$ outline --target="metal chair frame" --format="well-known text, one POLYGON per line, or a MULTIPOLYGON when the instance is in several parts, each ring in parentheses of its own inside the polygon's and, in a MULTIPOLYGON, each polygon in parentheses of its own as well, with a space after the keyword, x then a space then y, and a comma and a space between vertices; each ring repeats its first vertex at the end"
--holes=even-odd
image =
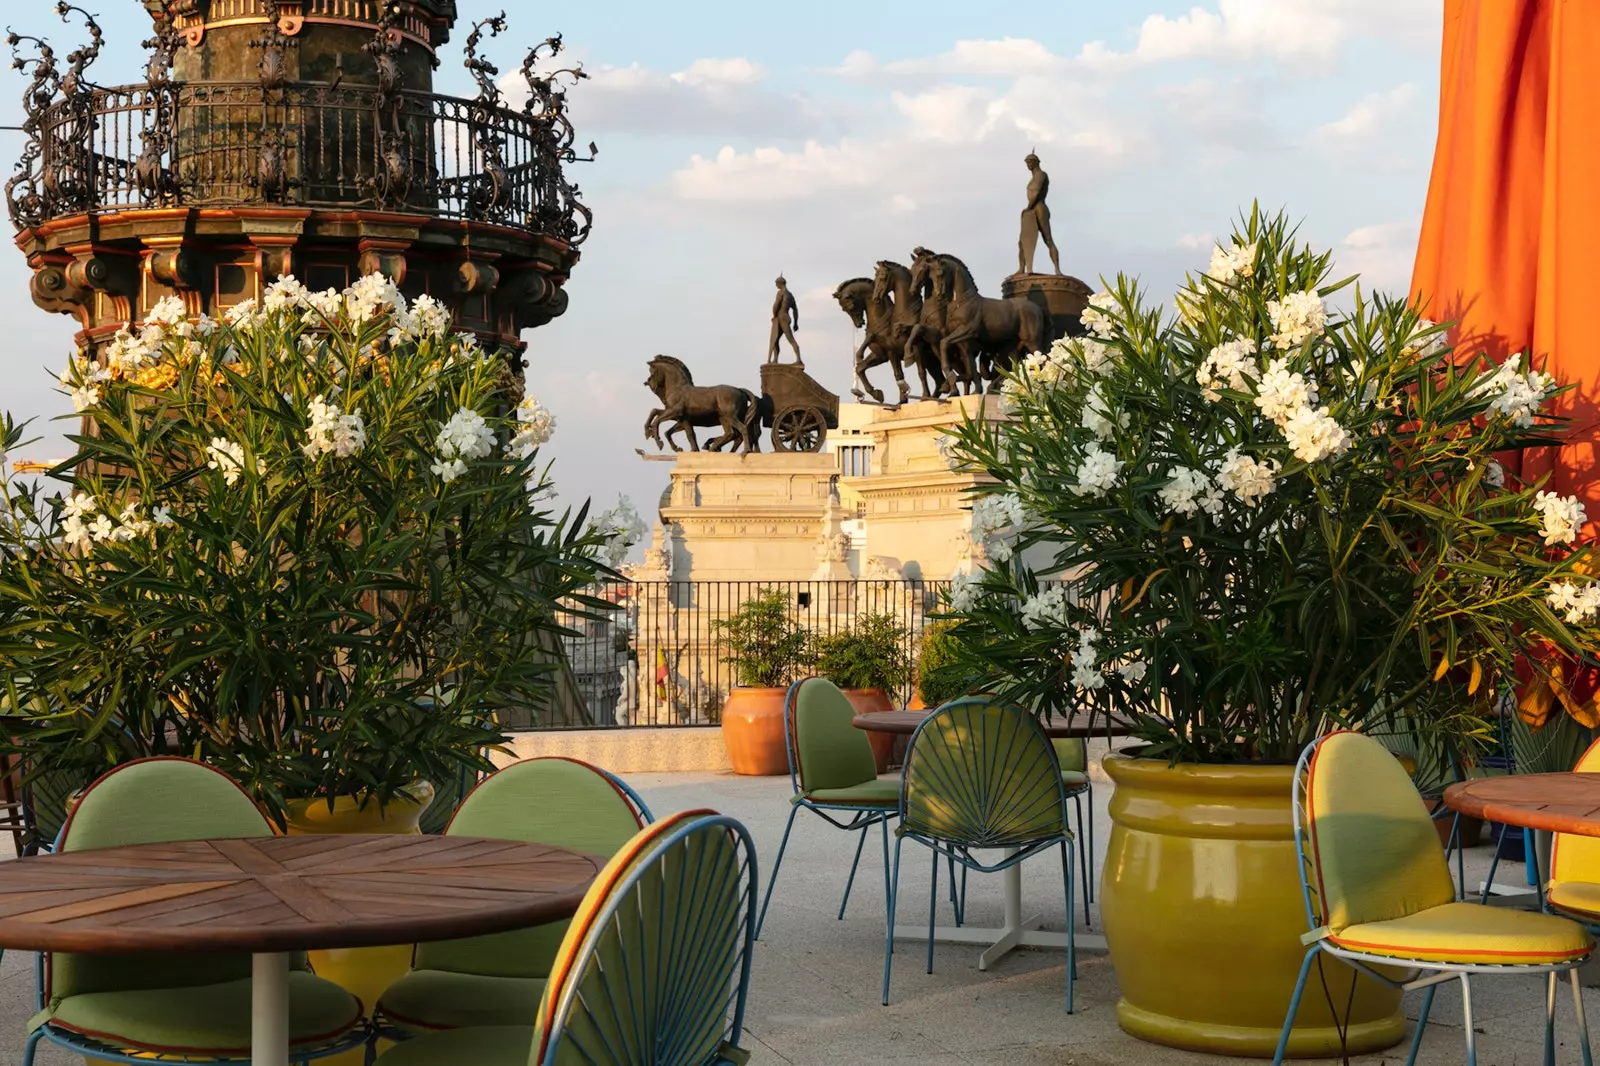
POLYGON ((898 813, 895 809, 844 803, 821 802, 807 798, 802 791, 796 747, 799 688, 811 677, 793 683, 785 694, 784 735, 789 772, 794 798, 755 927, 755 938, 759 938, 772 898, 776 880, 797 815, 802 809, 811 811, 835 828, 850 832, 861 831, 836 919, 843 920, 868 832, 874 824, 882 827, 885 891, 889 893, 890 859, 888 823, 898 813), (834 815, 850 815, 848 822, 834 815))
MULTIPOLYGON (((740 876, 745 885, 742 902, 743 912, 739 924, 743 927, 738 946, 738 982, 733 998, 732 1017, 714 1063, 743 1064, 749 1054, 737 1045, 744 1028, 756 925, 757 860, 754 845, 746 828, 737 820, 722 814, 704 814, 673 830, 652 849, 652 855, 663 855, 679 841, 710 826, 720 826, 738 839, 745 857, 745 869, 740 876)), ((581 973, 601 936, 624 905, 638 905, 630 896, 635 885, 655 864, 651 861, 640 863, 619 883, 596 918, 574 960, 573 973, 581 973)), ((580 980, 570 980, 555 1005, 554 1018, 541 1066, 554 1066, 564 1037, 567 1018, 580 995, 580 980)), ((657 1047, 673 1045, 672 1033, 657 1036, 657 1047)), ((698 987, 713 975, 701 972, 693 983, 698 987)), ((703 921, 709 908, 701 908, 696 920, 703 921)), ((580 1054, 595 1060, 580 1048, 580 1054)))
POLYGON ((1307 842, 1305 810, 1311 758, 1328 736, 1321 737, 1307 746, 1297 762, 1292 795, 1293 826, 1303 900, 1309 932, 1300 938, 1308 947, 1293 991, 1273 1061, 1275 1066, 1281 1066, 1312 965, 1321 953, 1336 958, 1381 984, 1400 991, 1425 990, 1405 1066, 1414 1066, 1438 984, 1459 979, 1462 989, 1467 1066, 1476 1066, 1477 1061, 1470 978, 1474 976, 1508 976, 1547 975, 1545 1062, 1554 1065, 1554 1015, 1558 975, 1569 972, 1580 1033, 1584 1066, 1592 1066, 1592 1056, 1577 970, 1589 957, 1563 963, 1531 965, 1453 964, 1357 952, 1334 945, 1326 939, 1328 932, 1310 886, 1314 861, 1307 842), (1375 967, 1405 970, 1410 976, 1396 980, 1375 967))
POLYGON ((981 873, 1001 872, 1058 845, 1061 850, 1067 919, 1066 1010, 1073 1013, 1073 983, 1077 972, 1073 916, 1074 906, 1073 836, 1067 827, 1066 791, 1054 747, 1035 717, 1010 705, 995 705, 1025 721, 1048 753, 1060 801, 1063 834, 1033 840, 957 841, 943 839, 906 829, 904 821, 907 809, 907 777, 916 743, 930 725, 955 708, 973 704, 992 705, 986 700, 966 699, 949 702, 928 715, 912 734, 902 767, 899 811, 901 824, 897 829, 888 909, 882 1003, 889 1003, 895 920, 902 843, 909 837, 932 851, 932 880, 928 926, 927 973, 933 972, 935 914, 937 909, 939 857, 962 867, 963 883, 960 902, 957 906, 958 925, 964 918, 966 872, 972 870, 981 873), (987 865, 971 856, 974 848, 989 849, 1000 848, 1010 852, 998 861, 987 865))

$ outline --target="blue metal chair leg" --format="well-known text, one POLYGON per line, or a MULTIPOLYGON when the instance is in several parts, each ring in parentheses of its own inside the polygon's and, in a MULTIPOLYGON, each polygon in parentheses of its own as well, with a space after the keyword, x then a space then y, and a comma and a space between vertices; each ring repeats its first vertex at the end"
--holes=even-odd
POLYGON ((798 804, 794 804, 791 809, 784 833, 770 876, 766 897, 763 901, 761 910, 753 937, 758 940, 764 924, 765 915, 770 904, 776 880, 793 825, 800 808, 798 804))
POLYGON ((883 1006, 889 1004, 890 987, 898 881, 898 876, 903 838, 897 837, 895 845, 893 867, 890 880, 888 910, 886 929, 886 943, 882 999, 883 1006))
POLYGON ((1437 986, 1436 984, 1425 987, 1422 1005, 1418 1017, 1407 1060, 1405 1066, 1413 1066, 1420 1049, 1437 986))
POLYGON ((843 919, 853 885, 854 879, 864 846, 867 833, 872 823, 869 819, 861 827, 860 837, 848 876, 847 883, 837 918, 843 919))
POLYGON ((1460 832, 1460 811, 1454 813, 1446 850, 1447 861, 1453 849, 1457 863, 1458 901, 1465 899, 1466 889, 1464 866, 1464 850, 1461 845, 1460 832))
POLYGON ((1067 1003, 1067 1013, 1073 1013, 1074 1005, 1073 994, 1076 971, 1075 937, 1072 925, 1075 886, 1072 871, 1071 841, 1063 841, 1061 846, 1062 850, 1062 863, 1065 888, 1067 923, 1066 999, 1067 1003))
MULTIPOLYGON (((1083 908, 1085 927, 1089 927, 1091 922, 1090 907, 1091 898, 1088 886, 1090 879, 1089 866, 1089 853, 1087 849, 1079 848, 1078 853, 1078 859, 1080 872, 1084 886, 1083 897, 1083 908)), ((1078 826, 1078 834, 1080 838, 1084 836, 1084 820, 1082 802, 1082 793, 1073 797, 1078 826)))
POLYGON ((933 853, 932 874, 932 882, 930 900, 927 957, 927 973, 933 974, 934 942, 934 928, 936 920, 937 899, 938 867, 939 852, 936 848, 933 853))
POLYGON ((1576 1017, 1578 1023, 1581 1054, 1584 1066, 1592 1066, 1593 1062, 1589 1034, 1581 990, 1579 972, 1578 968, 1574 967, 1569 972, 1574 998, 1576 1017))
POLYGON ((1298 1011, 1311 966, 1319 950, 1314 944, 1306 953, 1292 994, 1285 1020, 1275 1052, 1272 1066, 1281 1066, 1285 1057, 1293 1023, 1298 1011))
POLYGON ((1464 972, 1460 976, 1463 1004, 1463 1022, 1465 1031, 1466 1049, 1465 1066, 1476 1066, 1477 1062, 1476 1055, 1475 1034, 1471 995, 1470 975, 1464 972))
MULTIPOLYGON (((881 819, 882 831, 883 853, 883 865, 885 882, 886 916, 888 924, 892 926, 892 908, 891 871, 889 845, 888 816, 881 819)), ((892 952, 893 944, 891 939, 887 949, 892 952)))
POLYGON ((26 1042, 21 1066, 33 1066, 35 1059, 37 1045, 43 1037, 43 1029, 31 1033, 26 1042))
POLYGON ((1491 891, 1500 858, 1500 854, 1508 827, 1506 824, 1502 823, 1499 828, 1490 867, 1484 883, 1479 902, 1486 904, 1491 891))

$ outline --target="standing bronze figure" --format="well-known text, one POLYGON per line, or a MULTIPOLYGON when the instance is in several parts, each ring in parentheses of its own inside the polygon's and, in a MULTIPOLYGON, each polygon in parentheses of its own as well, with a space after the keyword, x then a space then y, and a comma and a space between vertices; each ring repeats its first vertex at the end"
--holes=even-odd
POLYGON ((797 302, 787 288, 785 277, 780 276, 774 281, 777 289, 772 308, 772 318, 767 363, 779 362, 780 338, 786 338, 794 352, 796 365, 803 365, 800 350, 794 334, 799 328, 797 302))
POLYGON ((1024 160, 1031 175, 1028 185, 1028 202, 1021 215, 1021 233, 1019 241, 1019 274, 1033 274, 1033 261, 1038 239, 1042 237, 1050 255, 1056 276, 1061 274, 1058 250, 1053 240, 1050 224, 1050 213, 1046 201, 1049 188, 1049 176, 1041 168, 1039 158, 1031 152, 1024 160))

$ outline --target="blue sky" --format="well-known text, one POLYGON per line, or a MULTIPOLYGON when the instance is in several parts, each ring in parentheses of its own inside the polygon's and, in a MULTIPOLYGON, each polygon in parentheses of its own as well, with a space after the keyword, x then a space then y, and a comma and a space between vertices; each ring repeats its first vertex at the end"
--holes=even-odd
MULTIPOLYGON (((611 0, 558 6, 510 5, 511 31, 488 51, 507 72, 521 65, 520 45, 559 31, 593 76, 569 96, 581 140, 599 142, 599 159, 575 171, 597 221, 569 285, 570 312, 529 335, 529 384, 560 420, 549 450, 566 497, 592 493, 603 507, 624 491, 650 515, 667 469, 633 454, 653 399, 642 385, 649 356, 663 352, 685 359, 701 381, 755 385, 766 339, 772 276, 784 271, 801 302, 801 345, 813 375, 847 393, 852 329, 828 295, 837 283, 922 244, 962 256, 990 295, 1015 265, 1015 241, 1026 176, 1020 159, 1033 147, 1052 177, 1051 211, 1065 270, 1089 281, 1126 270, 1164 295, 1254 198, 1304 220, 1304 234, 1380 288, 1405 287, 1426 190, 1436 122, 1440 0, 1210 0, 1197 4, 1067 0, 1005 6, 935 2, 765 4, 696 0, 673 5, 611 0)), ((0 255, 0 408, 45 417, 68 407, 52 381, 71 348, 72 322, 31 305, 21 255, 0 255)), ((134 0, 98 0, 109 48, 94 72, 104 84, 136 80, 147 23, 134 0)), ((47 0, 10 0, 7 13, 16 29, 74 42, 47 0)), ((459 54, 465 23, 445 51, 436 91, 472 95, 459 54)), ((0 80, 0 124, 17 124, 22 77, 0 80)), ((498 13, 502 5, 460 0, 463 21, 498 13)), ((0 133, 0 152, 17 154, 19 135, 0 133)), ((49 440, 34 450, 53 458, 63 447, 49 440)))

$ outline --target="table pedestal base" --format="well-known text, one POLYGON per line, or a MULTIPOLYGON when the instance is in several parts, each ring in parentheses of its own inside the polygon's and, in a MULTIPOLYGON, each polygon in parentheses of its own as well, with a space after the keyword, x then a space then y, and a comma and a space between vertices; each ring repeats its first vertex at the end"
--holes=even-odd
POLYGON ((252 995, 251 1066, 289 1066, 289 955, 284 952, 252 955, 252 995))

